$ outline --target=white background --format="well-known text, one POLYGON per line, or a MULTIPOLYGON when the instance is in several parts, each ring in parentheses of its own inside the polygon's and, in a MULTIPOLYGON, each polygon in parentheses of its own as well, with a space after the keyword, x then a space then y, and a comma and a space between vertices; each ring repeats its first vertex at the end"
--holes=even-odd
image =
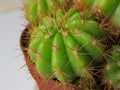
POLYGON ((0 90, 33 90, 35 82, 29 73, 26 66, 22 68, 21 67, 25 64, 23 55, 20 49, 19 43, 20 35, 22 31, 25 27, 24 25, 28 24, 24 18, 24 12, 20 10, 23 4, 18 0, 0 0, 0 90))

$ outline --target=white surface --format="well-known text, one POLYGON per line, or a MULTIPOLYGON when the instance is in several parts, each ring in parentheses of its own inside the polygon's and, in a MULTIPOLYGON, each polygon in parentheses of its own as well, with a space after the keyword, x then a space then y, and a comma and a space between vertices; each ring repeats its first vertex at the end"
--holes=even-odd
POLYGON ((10 13, 4 14, 0 14, 0 90, 33 90, 34 82, 34 81, 28 71, 26 67, 20 68, 25 64, 24 59, 22 53, 20 50, 19 44, 19 40, 21 32, 24 28, 24 26, 26 22, 24 19, 24 13, 18 10, 10 13))
POLYGON ((15 11, 16 9, 20 9, 24 7, 24 6, 27 1, 28 0, 0 0, 0 13, 4 13, 12 11, 15 11))

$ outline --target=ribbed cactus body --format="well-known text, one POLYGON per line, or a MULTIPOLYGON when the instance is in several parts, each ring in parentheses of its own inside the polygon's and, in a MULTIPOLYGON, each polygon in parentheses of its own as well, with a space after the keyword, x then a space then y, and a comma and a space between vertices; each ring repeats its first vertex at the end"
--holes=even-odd
POLYGON ((105 15, 107 16, 105 17, 110 17, 114 20, 113 21, 112 23, 118 27, 120 26, 119 20, 120 22, 119 18, 120 20, 119 14, 120 16, 119 12, 120 12, 119 6, 120 8, 120 0, 79 0, 81 1, 77 0, 73 0, 75 4, 77 4, 76 8, 77 7, 80 7, 82 10, 84 7, 88 7, 85 9, 89 9, 93 12, 96 11, 100 13, 98 14, 103 13, 105 15))
POLYGON ((68 81, 75 77, 76 76, 86 77, 89 78, 89 76, 93 70, 89 68, 94 68, 94 67, 91 63, 94 61, 98 61, 101 56, 102 58, 102 54, 104 50, 104 47, 94 38, 97 37, 100 39, 100 38, 104 38, 104 34, 105 35, 99 28, 98 26, 96 29, 96 22, 95 21, 90 29, 87 30, 87 28, 82 28, 83 30, 79 29, 82 27, 81 20, 82 20, 81 16, 78 12, 74 11, 75 13, 71 10, 71 12, 67 13, 60 11, 57 12, 55 17, 48 17, 44 18, 42 24, 39 25, 38 28, 35 33, 38 33, 36 34, 33 33, 31 37, 31 41, 29 47, 30 50, 29 51, 30 59, 36 63, 36 67, 39 73, 40 72, 44 77, 49 78, 51 78, 56 77, 58 80, 63 81, 68 81), (97 34, 94 34, 91 30, 92 27, 96 33, 99 32, 98 36, 94 36, 97 34), (52 22, 48 23, 50 19, 51 21, 52 22), (72 15, 70 14, 73 13, 72 15), (72 22, 72 26, 71 24, 72 22), (84 31, 85 29, 85 33, 84 31), (36 36, 37 34, 37 38, 36 36))
POLYGON ((54 15, 57 10, 57 9, 65 7, 66 3, 67 5, 66 0, 28 0, 28 4, 26 6, 25 11, 26 11, 25 15, 28 20, 29 21, 33 23, 34 24, 35 22, 35 24, 39 22, 44 16, 49 15, 47 16, 52 15, 54 15))
POLYGON ((118 0, 95 0, 94 5, 93 3, 93 8, 95 8, 99 9, 105 13, 105 14, 109 15, 113 15, 120 1, 118 0))

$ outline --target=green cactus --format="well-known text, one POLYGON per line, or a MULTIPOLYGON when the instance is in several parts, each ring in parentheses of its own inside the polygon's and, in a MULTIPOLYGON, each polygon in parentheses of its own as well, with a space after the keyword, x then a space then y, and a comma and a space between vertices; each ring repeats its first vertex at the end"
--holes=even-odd
POLYGON ((104 12, 105 14, 109 15, 113 15, 120 1, 118 0, 95 0, 94 5, 93 3, 93 8, 97 8, 104 12))
POLYGON ((66 6, 66 2, 68 1, 64 0, 56 0, 58 1, 54 0, 28 0, 28 4, 26 6, 25 11, 26 11, 25 15, 28 20, 33 23, 35 23, 39 22, 42 18, 43 16, 48 15, 49 16, 50 15, 54 15, 56 10, 60 8, 62 8, 66 6))
POLYGON ((38 18, 37 11, 38 3, 34 0, 29 0, 27 6, 25 8, 26 13, 25 14, 26 18, 31 22, 35 22, 34 23, 36 22, 38 18))
POLYGON ((113 22, 116 26, 120 28, 120 2, 119 5, 116 10, 113 16, 113 22))
POLYGON ((105 76, 106 80, 105 78, 104 80, 105 83, 109 83, 110 85, 108 86, 113 85, 114 85, 115 88, 120 88, 120 70, 119 72, 120 68, 120 45, 116 45, 118 46, 114 46, 112 49, 111 54, 109 57, 108 61, 106 62, 108 62, 105 68, 104 74, 105 72, 105 76))
POLYGON ((95 11, 99 12, 99 15, 103 14, 107 17, 104 18, 109 17, 110 17, 110 15, 113 20, 113 22, 112 23, 119 28, 120 28, 120 21, 119 23, 120 19, 119 21, 120 17, 120 13, 119 15, 120 9, 119 10, 120 6, 120 0, 80 0, 79 2, 75 2, 76 0, 72 0, 74 1, 74 3, 78 3, 81 5, 79 7, 83 6, 81 7, 87 7, 91 8, 90 11, 91 9, 91 13, 93 13, 95 11))
POLYGON ((120 0, 28 0, 28 3, 25 8, 25 16, 28 21, 30 26, 28 26, 29 31, 30 35, 28 48, 27 53, 29 58, 34 64, 37 71, 41 77, 47 80, 52 79, 56 79, 60 82, 65 84, 68 83, 74 87, 79 88, 79 87, 83 89, 87 88, 91 90, 95 89, 100 90, 104 89, 107 90, 115 90, 120 88, 120 70, 119 72, 120 66, 120 0), (95 84, 91 86, 91 82, 95 82, 95 84), (106 53, 110 57, 106 57, 106 53), (105 64, 107 60, 107 66, 105 64), (83 86, 81 85, 86 84, 83 86))
POLYGON ((31 41, 30 41, 28 53, 32 61, 35 62, 38 72, 44 77, 48 79, 48 78, 52 78, 54 77, 58 79, 59 81, 64 82, 68 82, 72 80, 73 78, 78 76, 80 77, 84 77, 89 78, 90 76, 92 77, 91 73, 93 72, 92 68, 94 68, 93 64, 89 64, 94 61, 98 61, 101 56, 102 58, 102 53, 104 52, 104 48, 101 44, 101 43, 97 41, 98 40, 94 38, 97 37, 101 39, 105 37, 105 33, 102 31, 100 29, 97 25, 97 22, 90 20, 87 21, 90 22, 95 22, 93 23, 87 23, 86 28, 85 28, 83 23, 81 23, 82 18, 80 13, 75 10, 72 9, 67 12, 59 11, 58 10, 55 17, 47 17, 49 16, 44 17, 43 21, 42 22, 38 27, 36 31, 32 33, 31 37, 31 41), (94 30, 96 33, 92 33, 94 32, 90 30, 92 29, 96 29, 94 30), (87 29, 87 25, 88 27, 90 29, 87 29), (82 28, 81 30, 81 26, 83 26, 82 28))

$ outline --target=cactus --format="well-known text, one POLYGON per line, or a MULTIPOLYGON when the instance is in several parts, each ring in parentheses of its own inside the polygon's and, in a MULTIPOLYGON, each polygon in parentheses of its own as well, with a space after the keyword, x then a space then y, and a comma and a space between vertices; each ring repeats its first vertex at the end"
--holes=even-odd
POLYGON ((48 15, 54 15, 55 11, 57 11, 57 9, 62 8, 66 6, 66 2, 68 1, 65 0, 29 0, 27 5, 26 6, 25 11, 26 11, 25 15, 28 20, 29 21, 33 23, 35 23, 39 22, 42 18, 43 16, 48 15))
POLYGON ((108 15, 110 15, 114 14, 115 11, 119 3, 119 0, 95 0, 94 5, 93 3, 93 8, 95 8, 99 9, 103 12, 108 15), (112 9, 111 7, 112 5, 112 9))
POLYGON ((119 84, 120 80, 120 70, 119 72, 120 66, 120 45, 117 45, 113 47, 108 60, 107 59, 107 64, 104 71, 105 76, 105 80, 104 78, 103 82, 108 84, 108 82, 110 87, 114 87, 117 88, 115 89, 120 88, 120 82, 119 84))
POLYGON ((39 74, 39 76, 47 80, 55 80, 66 85, 66 84, 75 88, 80 89, 86 89, 91 90, 95 89, 100 90, 115 90, 120 88, 120 74, 119 70, 120 66, 120 28, 120 0, 28 0, 28 3, 25 8, 25 14, 26 18, 29 22, 29 26, 27 27, 29 31, 29 40, 23 42, 28 42, 27 49, 27 56, 32 63, 34 63, 35 68, 39 74))
MULTIPOLYGON (((113 21, 112 23, 119 28, 120 26, 119 20, 120 22, 119 18, 120 19, 119 13, 120 9, 119 10, 120 6, 120 1, 118 0, 90 0, 92 1, 88 0, 79 0, 81 1, 77 0, 73 0, 75 4, 80 4, 78 5, 77 5, 77 9, 78 7, 84 9, 81 7, 86 7, 90 8, 92 14, 93 13, 96 11, 100 14, 98 15, 104 14, 106 19, 106 17, 111 17, 113 21)), ((99 15, 98 17, 100 17, 99 15)))
MULTIPOLYGON (((57 11, 56 16, 54 17, 44 17, 43 21, 42 22, 38 27, 36 31, 32 33, 31 40, 29 46, 28 54, 30 55, 30 59, 36 64, 36 67, 39 73, 41 73, 41 75, 47 79, 50 78, 57 78, 59 81, 64 82, 68 82, 72 80, 74 78, 79 76, 80 77, 85 77, 87 78, 92 77, 91 72, 93 72, 92 68, 94 68, 94 66, 92 64, 93 61, 98 61, 101 56, 102 58, 102 54, 104 50, 104 48, 101 43, 96 41, 95 37, 98 37, 100 39, 105 37, 105 33, 102 31, 100 29, 97 25, 95 21, 93 21, 95 23, 88 23, 87 24, 89 28, 90 29, 82 28, 80 27, 85 25, 82 23, 81 22, 82 19, 81 14, 72 8, 72 9, 67 12, 57 11), (89 30, 94 29, 95 29, 96 33, 96 34, 89 30), (97 33, 98 30, 99 33, 97 33), (74 14, 73 12, 74 10, 74 14)), ((86 22, 93 22, 91 21, 93 20, 89 20, 86 22)))
POLYGON ((116 10, 113 16, 113 22, 116 26, 120 28, 120 2, 119 5, 116 10))

